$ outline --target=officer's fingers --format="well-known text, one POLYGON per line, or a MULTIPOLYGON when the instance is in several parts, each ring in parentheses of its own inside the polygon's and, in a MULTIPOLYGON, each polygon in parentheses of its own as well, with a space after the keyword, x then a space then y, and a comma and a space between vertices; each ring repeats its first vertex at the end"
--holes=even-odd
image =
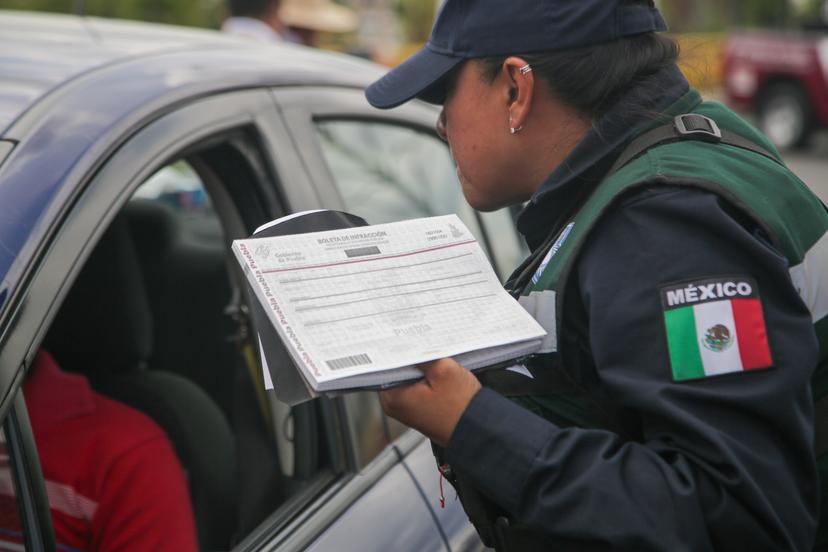
POLYGON ((481 387, 476 377, 467 369, 452 359, 442 359, 419 367, 424 371, 426 381, 431 389, 438 395, 450 394, 463 400, 475 394, 481 387))
POLYGON ((420 366, 425 375, 426 379, 416 384, 384 391, 380 395, 381 404, 388 415, 421 432, 436 442, 445 445, 450 438, 459 420, 469 403, 480 389, 480 384, 472 373, 451 359, 445 359, 420 366))
POLYGON ((467 370, 454 360, 450 358, 445 358, 418 366, 424 372, 425 380, 430 387, 434 388, 446 383, 468 372, 467 370))
POLYGON ((406 416, 409 412, 413 408, 424 403, 425 396, 430 392, 429 387, 424 380, 414 384, 396 387, 380 392, 379 395, 381 405, 386 414, 396 419, 400 419, 406 416))

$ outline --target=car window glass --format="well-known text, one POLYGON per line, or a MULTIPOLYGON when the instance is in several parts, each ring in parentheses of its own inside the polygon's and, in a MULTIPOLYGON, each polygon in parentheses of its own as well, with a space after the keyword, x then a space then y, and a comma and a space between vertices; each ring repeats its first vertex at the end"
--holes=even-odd
POLYGON ((447 148, 436 138, 409 128, 381 123, 353 121, 321 120, 316 125, 325 156, 347 209, 367 219, 369 223, 376 224, 441 214, 457 213, 471 229, 478 230, 472 211, 462 199, 454 166, 447 148))
POLYGON ((191 165, 185 161, 181 160, 159 170, 140 186, 133 195, 132 202, 148 201, 169 207, 179 220, 182 220, 189 230, 197 234, 206 232, 204 238, 217 242, 222 239, 221 224, 200 178, 191 165))
POLYGON ((388 426, 388 431, 390 440, 395 440, 401 436, 405 433, 411 429, 400 422, 390 417, 386 417, 387 422, 388 426))
POLYGON ((200 178, 188 162, 180 160, 159 170, 143 183, 133 195, 133 199, 147 199, 161 201, 170 205, 178 210, 185 211, 209 206, 207 195, 200 178))
MULTIPOLYGON (((456 168, 447 145, 433 134, 398 125, 371 121, 324 119, 315 122, 324 156, 347 210, 364 218, 371 224, 456 213, 481 243, 495 262, 496 270, 503 280, 513 267, 508 261, 521 254, 513 251, 517 238, 514 226, 498 224, 484 235, 474 211, 465 200, 456 173, 456 168)), ((511 215, 507 209, 491 216, 498 221, 511 221, 511 215)))
POLYGON ((9 457, 7 445, 6 433, 4 428, 0 428, 0 550, 25 550, 23 526, 19 512, 19 505, 15 485, 13 467, 9 457))

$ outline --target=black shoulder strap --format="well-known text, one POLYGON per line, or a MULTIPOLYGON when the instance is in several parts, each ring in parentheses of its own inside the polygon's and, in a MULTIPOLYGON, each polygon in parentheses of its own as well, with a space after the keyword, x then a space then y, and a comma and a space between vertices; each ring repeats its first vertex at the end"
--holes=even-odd
POLYGON ((624 150, 607 175, 613 174, 654 147, 686 140, 696 140, 716 144, 725 144, 754 152, 784 166, 783 162, 773 154, 762 147, 739 135, 726 130, 721 130, 714 120, 698 114, 684 114, 676 117, 672 123, 659 127, 647 132, 636 139, 624 150))
MULTIPOLYGON (((686 140, 704 141, 715 144, 724 144, 748 150, 763 156, 783 166, 783 162, 769 151, 741 136, 729 131, 722 131, 714 120, 698 114, 686 114, 675 117, 672 123, 661 126, 645 133, 634 140, 624 149, 604 179, 612 175, 648 151, 659 146, 686 140)), ((540 247, 515 270, 505 287, 517 298, 553 244, 561 229, 556 227, 541 247, 540 247)))

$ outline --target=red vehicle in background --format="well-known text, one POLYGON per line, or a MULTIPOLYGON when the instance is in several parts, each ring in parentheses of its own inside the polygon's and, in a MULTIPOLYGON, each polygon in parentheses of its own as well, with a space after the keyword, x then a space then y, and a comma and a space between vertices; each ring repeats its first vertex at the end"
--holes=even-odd
POLYGON ((734 105, 756 113, 760 129, 782 150, 805 147, 814 130, 828 126, 828 24, 821 24, 802 31, 759 31, 735 33, 728 38, 724 52, 724 81, 728 99, 734 105))

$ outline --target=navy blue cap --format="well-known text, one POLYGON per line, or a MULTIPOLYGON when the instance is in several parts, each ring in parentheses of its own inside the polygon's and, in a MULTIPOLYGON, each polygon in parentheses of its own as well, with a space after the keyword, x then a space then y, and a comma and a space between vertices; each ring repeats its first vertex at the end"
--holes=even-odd
POLYGON ((667 26, 658 9, 642 4, 625 5, 625 0, 447 0, 438 17, 427 46, 366 89, 366 97, 373 106, 385 109, 396 107, 416 97, 435 103, 443 103, 440 81, 466 59, 535 53, 583 47, 611 41, 627 36, 667 30, 667 26))

